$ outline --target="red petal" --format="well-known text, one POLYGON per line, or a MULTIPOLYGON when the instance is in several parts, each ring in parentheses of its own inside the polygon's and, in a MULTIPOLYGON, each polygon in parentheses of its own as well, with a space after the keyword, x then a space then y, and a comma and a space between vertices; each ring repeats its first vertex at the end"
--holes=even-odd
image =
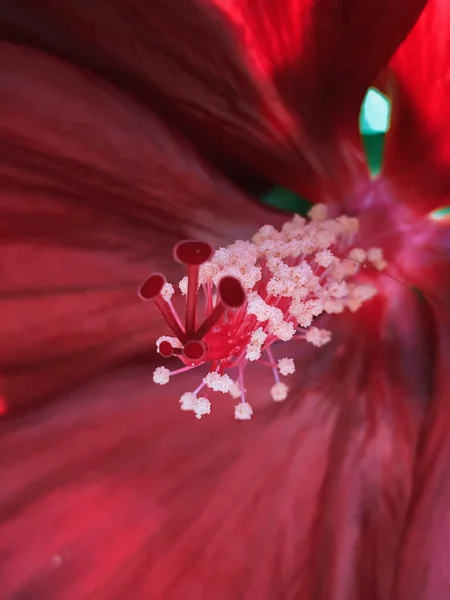
POLYGON ((450 190, 450 5, 446 0, 430 0, 413 31, 395 55, 390 65, 393 77, 390 83, 390 93, 392 97, 392 123, 386 157, 386 173, 403 188, 403 194, 424 211, 429 211, 448 202, 450 190))
POLYGON ((249 235, 270 216, 202 165, 187 147, 180 144, 151 112, 95 78, 37 53, 3 44, 0 51, 0 126, 2 133, 0 169, 0 236, 1 254, 0 277, 0 368, 6 371, 7 400, 10 406, 82 377, 114 360, 124 359, 140 351, 150 352, 154 339, 163 332, 161 320, 153 308, 138 301, 137 287, 153 269, 164 270, 168 276, 181 274, 172 259, 172 244, 180 238, 201 237, 216 245, 249 235))
POLYGON ((395 591, 392 600, 408 600, 415 598, 434 600, 447 600, 450 587, 450 573, 448 567, 448 558, 450 550, 450 522, 449 515, 450 493, 450 469, 449 464, 450 442, 449 434, 450 426, 450 383, 448 359, 450 355, 450 329, 447 323, 441 326, 437 360, 438 367, 435 383, 435 399, 423 428, 418 453, 411 504, 401 546, 400 558, 395 591))
POLYGON ((439 315, 440 320, 450 323, 450 281, 449 277, 450 263, 450 224, 443 221, 434 221, 430 219, 422 219, 417 228, 412 230, 408 236, 409 244, 402 247, 395 256, 395 260, 400 278, 420 290, 439 315))
POLYGON ((270 0, 212 0, 231 17, 255 65, 266 75, 274 79, 284 98, 292 109, 304 118, 306 128, 313 121, 313 127, 326 126, 350 112, 356 127, 357 115, 364 95, 380 70, 386 63, 415 22, 427 0, 413 0, 403 4, 395 0, 288 0, 277 2, 270 0))
POLYGON ((180 412, 177 399, 181 392, 195 388, 201 373, 176 376, 164 389, 153 384, 147 368, 131 369, 94 384, 38 412, 3 423, 0 433, 0 455, 9 459, 0 463, 0 551, 4 568, 0 585, 3 596, 79 599, 94 596, 103 599, 123 597, 137 599, 236 598, 268 600, 275 598, 336 599, 387 598, 395 570, 396 554, 408 504, 417 433, 428 392, 429 367, 425 365, 429 345, 413 295, 381 313, 366 311, 358 320, 342 317, 342 332, 328 349, 315 350, 303 343, 278 348, 279 355, 292 355, 296 346, 304 357, 293 380, 294 393, 284 404, 275 404, 269 399, 270 369, 249 368, 246 386, 255 410, 253 421, 241 423, 232 420, 233 399, 212 393, 213 413, 198 422, 192 414, 180 412), (372 330, 367 336, 360 332, 370 313, 372 330))
POLYGON ((3 6, 0 30, 5 38, 18 42, 29 43, 82 65, 99 74, 153 108, 192 141, 208 160, 240 182, 262 173, 264 178, 277 180, 285 171, 293 176, 305 160, 295 154, 292 118, 287 115, 274 89, 249 69, 244 52, 237 48, 232 29, 218 9, 201 0, 177 0, 169 2, 162 0, 103 0, 93 3, 81 3, 77 0, 68 0, 63 6, 56 0, 45 0, 38 6, 29 0, 19 0, 3 6))
POLYGON ((283 2, 268 0, 208 0, 184 0, 166 1, 118 0, 89 3, 67 0, 63 5, 56 0, 42 0, 38 7, 30 0, 15 0, 2 10, 3 34, 10 40, 31 42, 100 73, 154 107, 187 136, 210 161, 237 180, 247 179, 256 173, 269 180, 287 185, 316 198, 321 191, 313 188, 328 183, 337 195, 348 193, 349 178, 366 176, 357 130, 359 105, 367 88, 414 23, 426 1, 370 0, 287 0, 283 2), (272 84, 276 86, 298 120, 287 114, 272 84), (356 161, 353 149, 348 166, 349 143, 348 137, 359 153, 356 161), (337 174, 341 185, 336 191, 337 174))
POLYGON ((299 119, 306 142, 301 148, 310 162, 311 170, 306 175, 312 181, 305 181, 304 173, 296 187, 311 200, 333 200, 341 201, 367 178, 367 168, 359 137, 358 118, 361 103, 368 88, 410 30, 426 4, 426 0, 409 0, 405 2, 394 0, 243 0, 213 0, 232 20, 241 41, 246 47, 253 65, 264 77, 272 79, 286 104, 299 119))

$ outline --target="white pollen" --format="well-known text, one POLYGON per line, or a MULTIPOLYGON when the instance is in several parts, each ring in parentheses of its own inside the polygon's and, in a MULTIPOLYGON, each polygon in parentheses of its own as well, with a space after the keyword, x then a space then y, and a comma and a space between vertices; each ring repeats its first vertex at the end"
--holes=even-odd
POLYGON ((261 227, 257 233, 253 236, 252 241, 255 245, 258 245, 265 241, 270 240, 275 240, 279 237, 279 233, 273 226, 269 225, 264 225, 266 226, 261 227))
MULTIPOLYGON (((331 274, 334 280, 339 281, 345 278, 346 274, 346 270, 344 266, 341 262, 336 261, 332 266, 331 269, 331 274)), ((348 262, 350 261, 346 261, 344 262, 348 262)), ((354 264, 356 263, 352 263, 350 264, 354 264)))
POLYGON ((261 356, 261 347, 256 345, 248 345, 246 351, 246 356, 245 354, 246 359, 253 362, 259 360, 261 356))
POLYGON ((179 401, 181 406, 180 405, 181 410, 185 411, 194 410, 194 405, 197 398, 195 394, 191 392, 186 392, 180 397, 179 401))
POLYGON ((186 276, 182 278, 179 283, 179 288, 182 294, 185 295, 187 294, 188 280, 187 276, 186 276))
POLYGON ((197 419, 199 419, 206 414, 210 414, 211 410, 211 406, 210 402, 207 398, 203 397, 198 397, 192 392, 186 392, 179 398, 180 406, 181 410, 186 411, 193 411, 195 414, 197 419))
POLYGON ((343 312, 346 305, 348 306, 348 299, 345 300, 345 302, 341 299, 334 298, 330 296, 324 300, 324 311, 329 314, 340 314, 343 312))
POLYGON ((267 337, 267 335, 261 327, 258 327, 252 334, 246 350, 246 359, 252 361, 260 360, 259 359, 261 355, 261 350, 264 343, 267 337))
POLYGON ((315 261, 321 266, 325 268, 329 267, 333 262, 334 260, 334 255, 328 250, 323 250, 315 254, 315 261))
POLYGON ((180 398, 180 405, 181 410, 194 410, 194 403, 196 399, 197 401, 197 397, 194 393, 190 392, 185 392, 180 398))
POLYGON ((285 376, 292 374, 295 372, 295 365, 293 359, 287 358, 283 358, 278 361, 278 369, 281 374, 285 376))
POLYGON ((300 234, 306 224, 306 219, 305 219, 299 215, 294 215, 291 221, 284 223, 281 232, 285 240, 288 241, 300 234))
POLYGON ((267 335, 261 327, 260 327, 254 331, 251 336, 250 340, 250 344, 255 344, 262 345, 266 339, 267 335))
POLYGON ((203 378, 203 382, 211 389, 214 391, 219 391, 223 393, 228 393, 232 390, 235 383, 227 374, 220 375, 219 373, 215 372, 210 372, 203 378))
POLYGON ((354 217, 349 217, 344 215, 337 218, 337 222, 340 224, 342 232, 349 234, 356 233, 359 228, 359 223, 358 219, 354 217))
POLYGON ((359 248, 354 248, 348 253, 348 258, 359 263, 364 263, 365 259, 366 259, 366 254, 363 249, 359 248))
POLYGON ((305 301, 294 301, 291 305, 290 310, 290 314, 296 318, 298 323, 302 327, 309 327, 315 317, 319 316, 324 311, 324 303, 319 299, 313 299, 305 301))
POLYGON ((287 397, 289 388, 283 383, 279 382, 275 384, 271 388, 270 392, 272 399, 277 402, 285 400, 287 397))
POLYGON ((295 335, 296 331, 295 327, 291 322, 287 322, 283 320, 274 320, 269 322, 269 331, 279 339, 286 342, 290 340, 295 335))
POLYGON ((235 380, 229 391, 230 395, 235 399, 240 398, 242 395, 242 393, 239 385, 235 380))
POLYGON ((192 409, 195 413, 197 419, 201 419, 202 416, 206 414, 210 414, 211 410, 211 403, 207 398, 203 397, 198 397, 193 403, 193 409, 192 409))
POLYGON ((324 329, 320 329, 316 327, 310 327, 305 334, 305 340, 317 347, 321 347, 328 343, 331 339, 331 332, 324 329))
POLYGON ((345 297, 348 293, 349 292, 347 284, 344 280, 339 282, 332 282, 328 287, 328 293, 334 298, 341 298, 345 297))
POLYGON ((170 370, 165 367, 161 366, 156 368, 153 374, 153 381, 158 384, 163 385, 167 384, 169 382, 170 376, 170 370))
POLYGON ((328 214, 328 210, 326 205, 322 204, 316 204, 309 210, 308 214, 307 212, 309 218, 313 221, 323 221, 327 218, 328 214))
POLYGON ((247 420, 251 419, 253 412, 251 405, 246 402, 241 402, 235 406, 234 413, 235 419, 238 420, 247 420))
POLYGON ((373 263, 376 269, 380 271, 381 271, 385 270, 388 264, 386 260, 382 259, 378 261, 376 261, 373 263))
POLYGON ((381 248, 370 248, 367 252, 367 260, 373 264, 378 270, 382 271, 387 267, 387 263, 383 256, 383 252, 381 248))
POLYGON ((383 258, 383 254, 381 248, 376 248, 374 247, 367 250, 367 260, 371 262, 376 261, 377 261, 383 258))
POLYGON ((163 299, 167 302, 169 302, 174 294, 175 291, 173 285, 167 282, 166 282, 163 287, 161 291, 161 295, 163 299))

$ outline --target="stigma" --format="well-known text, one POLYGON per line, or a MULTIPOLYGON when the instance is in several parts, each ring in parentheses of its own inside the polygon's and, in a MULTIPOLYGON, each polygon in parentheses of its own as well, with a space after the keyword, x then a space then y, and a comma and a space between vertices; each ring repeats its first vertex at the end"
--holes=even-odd
POLYGON ((156 367, 153 376, 154 383, 161 385, 169 384, 171 377, 203 365, 209 365, 209 371, 194 390, 187 390, 180 398, 180 409, 193 412, 198 419, 211 412, 211 403, 206 394, 210 390, 228 395, 235 399, 234 416, 236 420, 249 420, 253 414, 253 409, 247 398, 245 386, 245 372, 251 363, 258 363, 272 370, 274 383, 268 391, 273 401, 281 402, 288 398, 289 388, 282 379, 295 373, 294 359, 286 357, 276 360, 272 352, 272 345, 297 339, 321 348, 331 340, 331 331, 315 327, 315 321, 322 313, 339 314, 345 310, 356 311, 377 293, 376 287, 358 279, 358 271, 369 264, 382 271, 386 266, 381 248, 360 249, 352 244, 359 225, 357 218, 342 216, 329 220, 325 205, 315 205, 305 218, 296 215, 279 230, 269 225, 264 226, 248 241, 239 240, 229 246, 214 251, 208 243, 201 241, 181 241, 174 247, 174 259, 186 267, 187 275, 177 285, 187 301, 183 320, 171 302, 176 290, 161 273, 152 273, 139 288, 139 297, 145 301, 154 301, 172 335, 162 335, 157 341, 157 350, 162 358, 176 357, 180 362, 180 368, 171 371, 165 366, 156 367))

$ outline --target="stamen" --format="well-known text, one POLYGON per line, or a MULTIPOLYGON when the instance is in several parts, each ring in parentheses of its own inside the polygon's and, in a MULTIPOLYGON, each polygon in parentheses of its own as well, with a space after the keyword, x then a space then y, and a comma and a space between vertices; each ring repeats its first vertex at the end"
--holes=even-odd
POLYGON ((170 376, 173 376, 184 372, 189 371, 200 365, 189 365, 184 367, 183 367, 174 371, 172 371, 170 372, 170 376))
POLYGON ((194 391, 193 394, 196 395, 197 395, 199 391, 201 391, 205 386, 206 384, 203 380, 199 385, 194 391))
POLYGON ((182 241, 177 244, 174 249, 174 256, 177 261, 187 266, 188 270, 188 282, 186 310, 185 329, 188 336, 194 332, 196 328, 198 289, 198 282, 200 265, 206 262, 211 258, 212 252, 212 247, 205 242, 197 241, 182 241))
POLYGON ((239 386, 241 393, 241 399, 242 403, 245 403, 245 394, 246 392, 244 382, 244 369, 242 365, 239 365, 239 386))
POLYGON ((275 365, 275 361, 274 357, 270 348, 266 348, 266 352, 272 365, 272 369, 276 383, 280 383, 280 379, 278 371, 275 365))
POLYGON ((176 337, 161 336, 157 342, 158 353, 163 357, 178 356, 184 366, 174 372, 159 366, 154 373, 154 381, 164 386, 173 375, 209 363, 209 372, 194 391, 183 394, 180 400, 182 410, 193 411, 198 418, 210 412, 211 401, 197 395, 204 386, 241 399, 235 407, 235 418, 242 421, 250 418, 254 410, 246 400, 244 373, 246 367, 257 361, 272 368, 275 382, 267 393, 278 403, 288 396, 288 388, 280 378, 295 373, 294 361, 289 358, 274 359, 271 347, 275 342, 296 339, 321 347, 331 340, 331 332, 315 327, 315 319, 323 313, 339 314, 346 310, 355 311, 376 294, 376 288, 367 281, 368 268, 359 279, 361 268, 369 265, 380 270, 387 266, 380 248, 361 249, 353 246, 353 239, 358 228, 358 219, 343 216, 329 220, 325 206, 317 205, 311 211, 308 220, 296 216, 279 231, 271 226, 263 226, 250 241, 238 241, 226 248, 220 248, 213 254, 210 245, 204 242, 182 241, 174 249, 174 259, 187 266, 188 275, 178 284, 182 294, 186 296, 185 330, 171 302, 174 288, 161 273, 155 273, 142 284, 138 295, 145 300, 153 300, 176 337), (198 291, 201 287, 204 298, 204 321, 197 326, 198 291), (226 371, 236 368, 238 372, 238 381, 229 376, 226 371), (269 361, 260 358, 265 350, 269 361))

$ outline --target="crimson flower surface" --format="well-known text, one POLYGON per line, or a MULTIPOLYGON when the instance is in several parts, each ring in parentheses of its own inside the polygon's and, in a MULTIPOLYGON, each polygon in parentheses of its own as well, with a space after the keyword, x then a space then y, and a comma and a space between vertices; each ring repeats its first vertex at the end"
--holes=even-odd
MULTIPOLYGON (((450 586, 449 551, 450 351, 450 226, 435 210, 450 203, 450 7, 447 0, 172 0, 100 0, 96 2, 6 0, 0 22, 0 209, 1 213, 0 434, 0 598, 15 600, 166 599, 446 600, 450 586), (290 248, 287 268, 313 294, 323 288, 328 259, 357 263, 348 285, 373 290, 357 299, 337 284, 308 314, 275 254, 290 218, 260 205, 254 197, 274 185, 283 185, 315 201, 311 222, 324 210, 330 223, 359 223, 342 245, 336 241, 308 253, 311 274, 290 248), (370 178, 358 133, 358 111, 367 88, 375 82, 392 101, 392 115, 381 176, 370 178), (209 265, 209 250, 229 247, 244 260, 242 273, 197 271, 188 247, 176 246, 194 284, 185 288, 188 311, 183 324, 167 308, 171 293, 161 272, 174 284, 187 273, 172 258, 172 245, 190 239, 209 265), (196 278, 205 288, 205 322, 198 321, 196 278), (179 398, 196 390, 206 378, 208 404, 185 396, 180 410, 179 398), (214 326, 233 330, 233 347, 224 349, 214 326), (234 409, 234 401, 220 393, 224 385, 250 407, 234 409), (167 371, 183 370, 183 362, 207 362, 177 374, 166 387, 167 371), (265 287, 250 287, 251 269, 259 269, 265 287), (237 367, 238 379, 230 384, 220 368, 237 367), (289 376, 289 394, 274 380, 274 373, 289 376), (247 362, 244 383, 235 356, 247 362), (274 242, 269 255, 260 252, 259 243, 274 242), (299 341, 298 327, 317 329, 299 341), (251 325, 243 312, 254 301, 251 325), (269 350, 265 366, 258 353, 269 350), (166 331, 158 307, 172 330, 166 331)), ((302 235, 296 230, 286 243, 298 243, 302 235)))

